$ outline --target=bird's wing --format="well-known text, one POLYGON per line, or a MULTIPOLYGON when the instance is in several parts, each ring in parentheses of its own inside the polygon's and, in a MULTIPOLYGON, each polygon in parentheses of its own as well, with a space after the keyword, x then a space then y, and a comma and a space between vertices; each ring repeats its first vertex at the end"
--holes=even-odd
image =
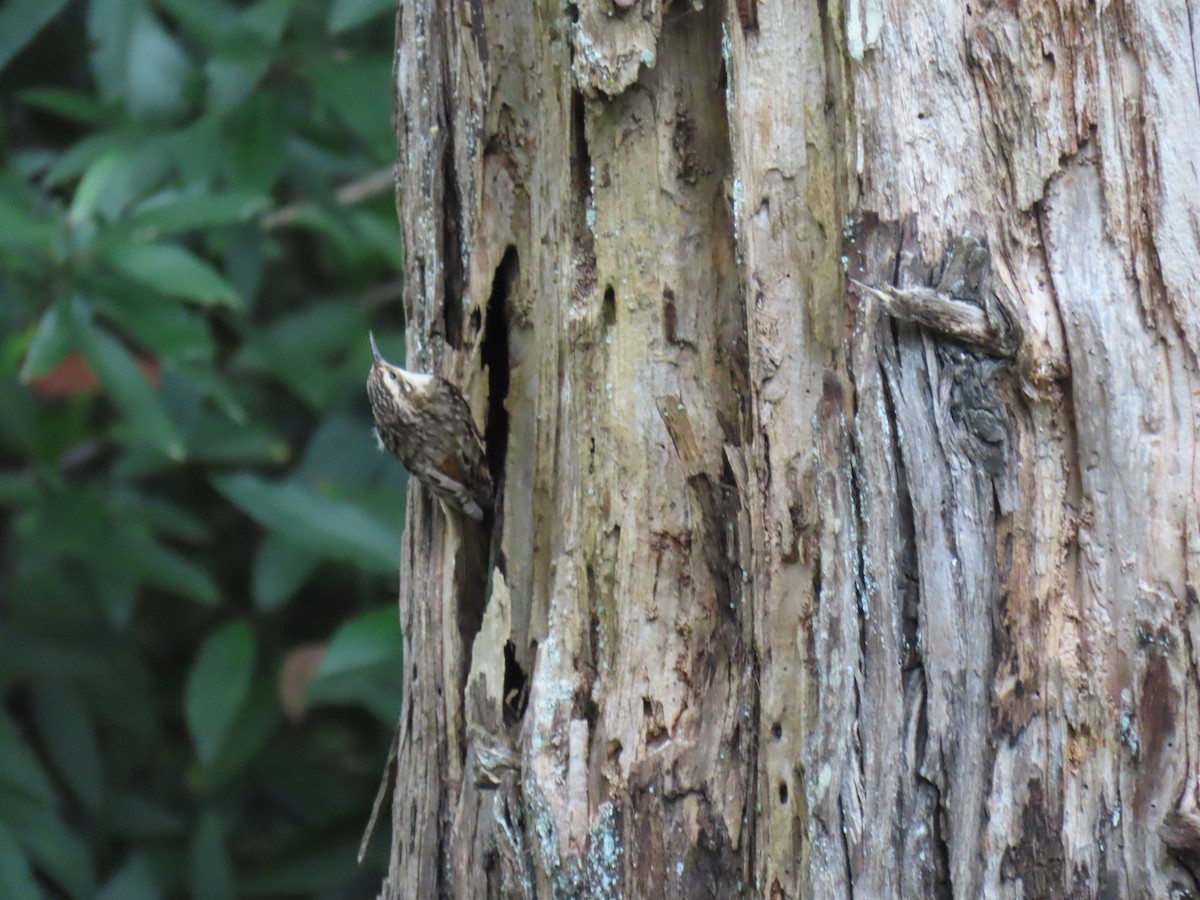
POLYGON ((432 389, 437 392, 437 400, 444 404, 446 408, 454 408, 463 421, 470 423, 471 430, 482 447, 482 437, 476 424, 473 412, 459 388, 451 382, 440 376, 435 376, 432 389))
POLYGON ((469 517, 477 521, 483 520, 484 512, 469 485, 459 478, 455 470, 446 471, 434 468, 429 468, 413 473, 437 495, 449 501, 451 505, 462 510, 469 517))
POLYGON ((469 471, 458 471, 463 483, 476 486, 477 490, 475 498, 480 506, 490 506, 493 496, 493 487, 491 474, 488 468, 483 439, 477 426, 471 409, 461 392, 454 384, 439 376, 435 382, 435 389, 439 392, 438 399, 455 408, 463 421, 469 424, 469 434, 474 446, 464 449, 463 459, 469 466, 469 471))

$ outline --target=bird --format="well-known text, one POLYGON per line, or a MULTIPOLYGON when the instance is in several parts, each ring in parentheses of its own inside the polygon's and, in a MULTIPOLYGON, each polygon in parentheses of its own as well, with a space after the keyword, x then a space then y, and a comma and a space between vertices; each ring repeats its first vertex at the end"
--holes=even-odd
POLYGON ((386 450, 447 506, 481 523, 493 504, 493 483, 485 455, 483 441, 469 406, 459 389, 449 381, 437 375, 410 372, 386 361, 378 349, 373 334, 369 334, 373 360, 367 381, 367 389, 376 426, 375 435, 381 450, 386 450))

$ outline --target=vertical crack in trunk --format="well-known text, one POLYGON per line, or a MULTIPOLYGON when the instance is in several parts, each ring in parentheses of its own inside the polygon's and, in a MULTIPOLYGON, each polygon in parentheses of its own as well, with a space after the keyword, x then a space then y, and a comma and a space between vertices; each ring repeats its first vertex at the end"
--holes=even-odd
POLYGON ((516 248, 510 245, 506 249, 494 275, 491 293, 488 299, 481 362, 488 374, 488 402, 484 436, 489 470, 495 487, 497 514, 502 506, 503 488, 509 439, 509 413, 507 407, 511 369, 509 332, 511 316, 508 307, 509 298, 519 276, 519 261, 516 248))
POLYGON ((450 107, 454 100, 447 95, 443 127, 445 131, 442 161, 443 208, 441 214, 441 252, 443 272, 443 323, 446 342, 456 350, 462 350, 463 322, 463 297, 465 285, 463 236, 462 231, 463 205, 458 181, 455 157, 454 110, 450 107))

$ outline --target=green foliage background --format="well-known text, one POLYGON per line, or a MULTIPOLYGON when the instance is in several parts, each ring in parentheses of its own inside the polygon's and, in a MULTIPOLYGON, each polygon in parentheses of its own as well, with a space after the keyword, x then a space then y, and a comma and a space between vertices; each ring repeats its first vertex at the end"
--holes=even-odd
POLYGON ((0 898, 373 896, 384 864, 386 838, 361 868, 353 859, 399 709, 402 659, 393 597, 404 494, 404 473, 374 449, 363 385, 369 362, 367 327, 399 357, 399 250, 390 185, 394 146, 389 119, 393 0, 8 0, 0 9, 0 707, 0 898), (306 709, 286 713, 280 697, 303 683, 304 662, 322 659, 304 691, 306 709))

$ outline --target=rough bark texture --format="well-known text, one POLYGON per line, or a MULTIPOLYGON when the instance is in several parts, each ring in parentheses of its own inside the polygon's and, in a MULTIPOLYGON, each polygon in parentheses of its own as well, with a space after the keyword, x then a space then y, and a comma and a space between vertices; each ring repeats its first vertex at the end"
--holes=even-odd
POLYGON ((399 2, 397 64, 398 203, 405 241, 410 366, 452 377, 472 399, 501 488, 487 589, 471 563, 486 536, 460 533, 419 487, 410 505, 400 577, 408 675, 401 727, 389 896, 1155 897, 1200 895, 1200 513, 1200 287, 1198 10, 1183 2, 738 2, 688 5, 645 0, 399 2))

